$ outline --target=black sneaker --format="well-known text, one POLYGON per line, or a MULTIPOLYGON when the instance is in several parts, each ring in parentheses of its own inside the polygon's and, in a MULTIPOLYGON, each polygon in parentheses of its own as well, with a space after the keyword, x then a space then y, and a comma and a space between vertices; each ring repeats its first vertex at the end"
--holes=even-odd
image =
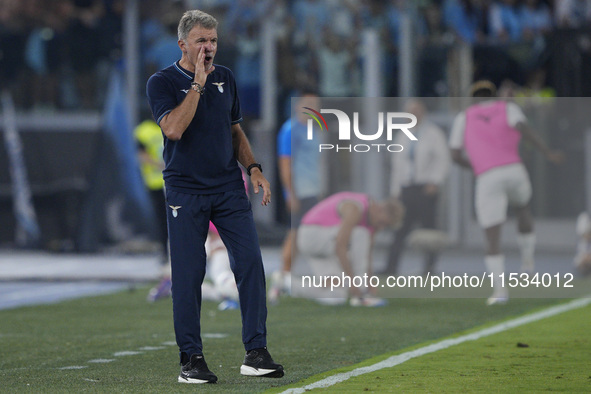
POLYGON ((202 355, 193 354, 189 362, 181 366, 181 371, 177 381, 180 383, 195 383, 199 384, 204 383, 217 383, 217 377, 214 373, 210 371, 202 355))
POLYGON ((257 376, 264 377, 279 378, 284 376, 284 370, 282 365, 274 363, 274 362, 266 347, 251 350, 246 353, 243 364, 240 369, 240 374, 247 376, 257 376))

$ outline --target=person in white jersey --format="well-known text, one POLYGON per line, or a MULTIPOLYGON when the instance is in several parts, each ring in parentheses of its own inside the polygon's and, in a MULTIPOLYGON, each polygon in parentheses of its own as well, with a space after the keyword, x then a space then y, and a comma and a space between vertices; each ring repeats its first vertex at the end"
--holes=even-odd
POLYGON ((531 273, 534 269, 535 236, 530 205, 532 190, 529 176, 517 150, 522 136, 531 143, 550 161, 557 164, 563 161, 563 153, 549 149, 527 124, 527 120, 521 109, 515 103, 496 99, 496 87, 491 81, 479 81, 472 84, 471 93, 476 102, 456 117, 452 126, 449 143, 452 157, 455 163, 472 170, 476 177, 475 194, 475 206, 477 221, 484 231, 487 242, 485 260, 486 269, 494 275, 492 296, 486 301, 489 305, 507 302, 509 297, 507 288, 502 286, 500 275, 505 272, 505 260, 500 248, 500 236, 502 224, 506 221, 508 205, 516 207, 518 231, 518 241, 522 262, 522 271, 531 273))

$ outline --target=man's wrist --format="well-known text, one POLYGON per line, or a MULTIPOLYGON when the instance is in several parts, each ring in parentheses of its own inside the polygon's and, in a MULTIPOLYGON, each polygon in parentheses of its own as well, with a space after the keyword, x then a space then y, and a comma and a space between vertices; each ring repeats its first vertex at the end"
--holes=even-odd
POLYGON ((253 163, 249 165, 246 170, 249 177, 250 175, 251 177, 251 171, 254 169, 258 169, 262 174, 262 167, 260 163, 253 163))
POLYGON ((204 94, 204 87, 200 84, 197 82, 193 81, 192 83, 191 81, 191 89, 197 92, 202 95, 204 94))

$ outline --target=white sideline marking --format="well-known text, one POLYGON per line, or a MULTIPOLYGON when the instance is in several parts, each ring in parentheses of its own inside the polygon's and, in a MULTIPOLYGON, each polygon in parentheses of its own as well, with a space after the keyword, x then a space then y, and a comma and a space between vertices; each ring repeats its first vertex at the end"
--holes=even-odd
POLYGON ((121 351, 113 354, 114 357, 118 357, 135 355, 142 354, 142 352, 138 351, 121 351))
POLYGON ((347 380, 352 377, 399 365, 411 359, 469 341, 475 340, 546 318, 568 311, 586 306, 591 304, 591 298, 579 298, 568 303, 548 308, 539 312, 520 317, 473 333, 454 338, 448 339, 408 352, 393 356, 387 359, 372 365, 337 374, 299 388, 294 388, 283 391, 281 394, 300 394, 313 389, 320 388, 325 388, 347 380))
POLYGON ((207 338, 220 339, 228 337, 228 334, 226 333, 205 333, 201 335, 203 338, 207 338))
MULTIPOLYGON (((146 351, 153 351, 162 350, 166 348, 165 346, 146 346, 139 348, 139 351, 121 351, 113 353, 113 356, 116 357, 130 356, 142 354, 146 351)), ((87 361, 87 363, 95 364, 108 363, 115 361, 115 359, 107 359, 99 358, 97 359, 92 359, 87 361)), ((61 370, 80 369, 87 368, 87 366, 67 366, 59 368, 61 370)), ((161 344, 166 346, 176 345, 176 342, 169 341, 161 344)))
POLYGON ((109 363, 115 361, 114 359, 91 359, 93 360, 89 360, 88 363, 109 363))
POLYGON ((163 346, 145 346, 138 349, 141 351, 152 351, 165 349, 165 347, 163 346))

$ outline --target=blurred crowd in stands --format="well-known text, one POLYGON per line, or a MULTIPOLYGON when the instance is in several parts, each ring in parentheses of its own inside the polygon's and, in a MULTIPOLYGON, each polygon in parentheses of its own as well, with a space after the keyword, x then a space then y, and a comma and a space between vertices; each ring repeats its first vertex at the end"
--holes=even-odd
POLYGON ((102 105, 103 83, 112 61, 120 56, 121 48, 121 31, 124 0, 102 1, 98 0, 0 0, 0 70, 1 86, 10 88, 17 106, 23 109, 95 109, 102 105))
MULTIPOLYGON (((438 53, 459 42, 495 48, 494 57, 486 59, 493 64, 504 56, 519 65, 524 74, 518 77, 504 76, 521 85, 544 76, 544 55, 548 38, 555 29, 577 29, 591 25, 591 0, 233 0, 191 0, 177 1, 143 0, 139 2, 142 70, 141 87, 152 72, 168 65, 181 56, 177 44, 176 27, 181 14, 185 9, 200 8, 220 19, 220 47, 216 61, 232 68, 239 84, 245 116, 257 116, 259 112, 262 25, 264 21, 274 21, 277 52, 279 92, 284 98, 303 86, 315 86, 321 96, 361 96, 361 32, 368 27, 376 29, 381 39, 386 96, 397 96, 398 53, 402 15, 411 15, 414 45, 420 49, 422 80, 417 95, 442 96, 449 94, 437 76, 446 73, 438 53)), ((11 89, 18 108, 49 111, 64 110, 101 109, 110 67, 122 59, 122 25, 126 0, 0 0, 0 85, 11 89)))

